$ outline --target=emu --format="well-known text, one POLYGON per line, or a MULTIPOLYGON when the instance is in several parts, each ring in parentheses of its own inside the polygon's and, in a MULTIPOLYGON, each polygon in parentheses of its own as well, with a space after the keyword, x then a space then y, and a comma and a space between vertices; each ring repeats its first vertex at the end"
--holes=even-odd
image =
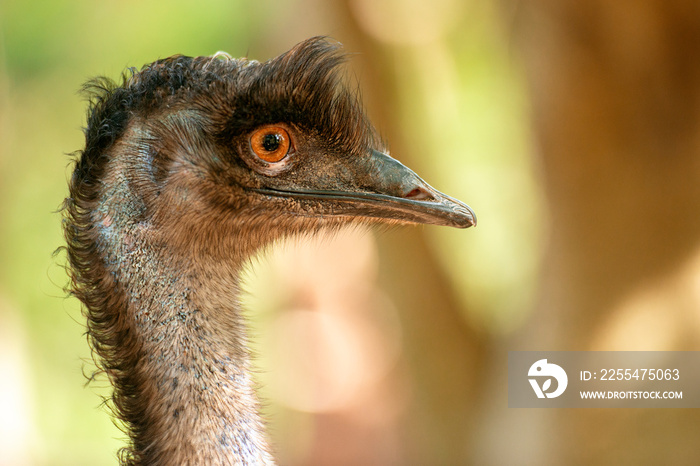
POLYGON ((119 452, 122 464, 172 465, 275 464, 266 440, 251 375, 245 326, 237 299, 241 267, 262 247, 280 238, 336 228, 348 223, 433 224, 466 228, 477 223, 470 207, 435 190, 406 167, 389 156, 363 112, 359 98, 344 85, 339 67, 345 58, 339 45, 324 38, 313 38, 264 63, 220 54, 210 57, 173 56, 124 73, 120 84, 101 77, 85 85, 91 97, 85 134, 86 143, 76 160, 65 205, 64 228, 71 274, 71 292, 84 303, 89 341, 99 366, 113 384, 112 407, 129 436, 129 444, 119 452))

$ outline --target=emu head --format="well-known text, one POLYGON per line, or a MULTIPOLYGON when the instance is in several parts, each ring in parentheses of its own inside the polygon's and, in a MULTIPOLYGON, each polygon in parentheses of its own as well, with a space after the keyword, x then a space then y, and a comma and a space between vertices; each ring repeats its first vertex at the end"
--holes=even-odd
MULTIPOLYGON (((177 56, 155 62, 125 77, 123 84, 97 93, 87 130, 87 145, 74 174, 73 189, 97 189, 91 181, 100 179, 103 193, 91 196, 97 203, 95 222, 123 231, 138 225, 147 225, 154 239, 190 255, 194 252, 245 259, 257 248, 280 237, 340 225, 349 222, 427 223, 465 228, 476 224, 475 216, 468 206, 433 189, 409 169, 389 156, 363 112, 358 98, 343 85, 338 66, 345 60, 337 45, 319 37, 303 42, 285 54, 263 63, 223 56, 189 58, 177 56)), ((92 85, 104 89, 106 83, 98 82, 92 85)))

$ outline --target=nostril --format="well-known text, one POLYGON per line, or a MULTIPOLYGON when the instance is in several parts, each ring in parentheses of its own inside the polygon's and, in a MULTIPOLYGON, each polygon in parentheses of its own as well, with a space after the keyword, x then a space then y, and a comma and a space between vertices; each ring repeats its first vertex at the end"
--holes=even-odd
POLYGON ((416 187, 403 196, 404 198, 412 200, 428 200, 433 198, 431 194, 426 190, 420 187, 416 187))

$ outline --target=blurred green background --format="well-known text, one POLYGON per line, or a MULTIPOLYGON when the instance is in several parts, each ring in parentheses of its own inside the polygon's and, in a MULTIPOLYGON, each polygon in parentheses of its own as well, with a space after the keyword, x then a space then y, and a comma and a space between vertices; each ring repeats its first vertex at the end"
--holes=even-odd
POLYGON ((122 70, 175 54, 210 55, 219 50, 264 61, 313 35, 328 35, 342 42, 350 53, 349 76, 359 84, 369 114, 395 155, 437 188, 472 205, 480 226, 464 231, 424 227, 378 233, 354 230, 307 245, 283 245, 261 259, 247 275, 249 309, 273 440, 282 464, 638 464, 637 457, 659 464, 669 451, 674 464, 697 464, 700 456, 692 447, 699 420, 690 410, 647 410, 574 413, 508 410, 504 377, 507 350, 697 349, 700 332, 699 224, 700 80, 698 53, 700 12, 692 2, 641 1, 633 11, 604 2, 412 0, 158 1, 0 1, 0 465, 112 465, 123 437, 100 402, 110 392, 104 379, 84 386, 92 365, 78 301, 65 297, 64 253, 52 254, 62 243, 60 204, 67 193, 71 153, 82 148, 86 104, 78 92, 83 82, 99 74, 118 79, 122 70), (322 322, 305 323, 306 310, 330 309, 354 300, 359 310, 333 314, 322 322), (340 341, 329 360, 298 343, 312 338, 340 341), (317 361, 301 370, 282 353, 317 361), (305 397, 305 389, 333 395, 323 402, 305 397), (333 375, 337 366, 351 367, 355 371, 333 375))

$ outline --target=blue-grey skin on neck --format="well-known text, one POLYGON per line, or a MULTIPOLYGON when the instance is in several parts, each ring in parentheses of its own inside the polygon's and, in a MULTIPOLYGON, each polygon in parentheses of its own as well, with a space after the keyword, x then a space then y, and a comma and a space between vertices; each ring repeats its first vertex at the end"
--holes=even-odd
MULTIPOLYGON (((120 147, 107 166, 105 189, 93 216, 99 232, 98 248, 120 292, 125 294, 128 310, 124 317, 141 342, 143 355, 135 368, 148 383, 140 393, 147 408, 144 423, 152 430, 149 437, 158 439, 158 443, 140 447, 160 450, 157 455, 165 465, 175 460, 189 464, 274 464, 263 436, 264 428, 257 411, 258 406, 250 374, 245 331, 238 304, 238 271, 235 262, 208 262, 205 257, 199 261, 178 249, 153 223, 142 198, 144 190, 155 189, 153 185, 150 148, 142 142, 149 139, 147 133, 126 140, 141 142, 131 147, 120 147)), ((187 203, 188 191, 183 188, 179 193, 187 203)))

